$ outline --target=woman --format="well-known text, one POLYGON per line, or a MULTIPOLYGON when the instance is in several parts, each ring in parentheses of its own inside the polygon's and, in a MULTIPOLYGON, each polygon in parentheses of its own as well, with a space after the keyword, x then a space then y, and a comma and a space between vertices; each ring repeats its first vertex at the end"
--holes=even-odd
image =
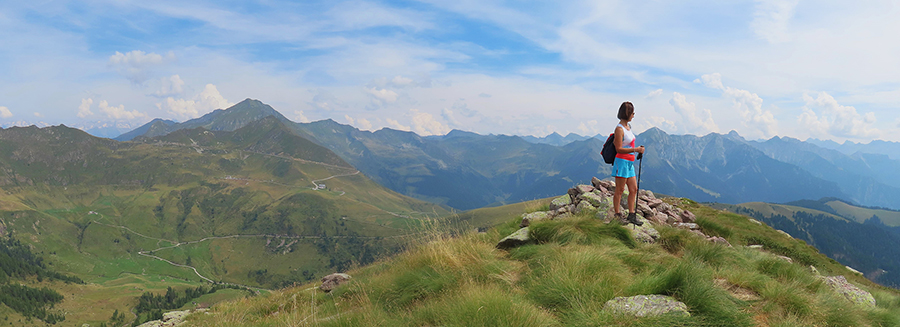
POLYGON ((629 212, 627 216, 626 222, 639 226, 643 224, 636 218, 635 209, 637 194, 637 184, 634 167, 635 153, 644 153, 644 146, 635 147, 635 136, 631 130, 630 123, 634 116, 634 105, 630 102, 625 102, 620 106, 617 117, 620 121, 615 130, 614 144, 617 152, 613 165, 612 174, 615 178, 616 187, 613 202, 616 219, 621 220, 623 216, 620 209, 621 197, 627 184, 629 192, 627 204, 629 212))

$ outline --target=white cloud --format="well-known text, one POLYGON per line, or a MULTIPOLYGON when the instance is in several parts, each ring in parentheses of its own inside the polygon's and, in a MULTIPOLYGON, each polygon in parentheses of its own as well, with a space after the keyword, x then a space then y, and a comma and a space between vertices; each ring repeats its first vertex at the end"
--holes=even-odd
POLYGON ((595 120, 590 120, 586 122, 581 121, 576 129, 577 132, 584 136, 590 136, 595 135, 599 133, 598 122, 595 120))
MULTIPOLYGON (((312 99, 308 104, 313 107, 326 111, 331 111, 337 108, 346 108, 346 104, 341 101, 331 92, 321 88, 314 90, 315 94, 312 99)), ((311 89, 310 92, 314 92, 311 89)))
POLYGON ((682 119, 681 130, 686 133, 694 133, 698 135, 703 135, 712 132, 718 132, 719 128, 713 119, 710 110, 697 108, 696 104, 688 101, 685 96, 677 92, 673 92, 673 97, 669 102, 682 119))
POLYGON ((357 127, 362 130, 372 130, 373 125, 372 124, 369 120, 362 118, 357 119, 358 125, 357 127))
POLYGON ((34 116, 39 117, 37 118, 42 118, 44 115, 42 113, 38 112, 34 112, 34 114, 33 112, 34 116))
POLYGON ((799 0, 756 0, 756 8, 751 26, 754 32, 759 38, 767 40, 770 43, 782 43, 790 41, 791 37, 788 31, 788 25, 792 17, 799 0))
POLYGON ((302 123, 308 123, 311 121, 303 114, 305 113, 301 110, 295 110, 294 112, 295 120, 302 123))
POLYGON ((706 74, 702 75, 700 79, 693 80, 696 83, 701 83, 706 86, 712 88, 717 89, 724 90, 724 86, 721 80, 721 73, 713 73, 711 74, 706 74))
POLYGON ((180 118, 189 119, 196 118, 206 113, 216 109, 223 109, 231 106, 232 104, 220 94, 215 85, 211 84, 207 84, 202 92, 200 93, 191 100, 183 99, 175 99, 169 96, 164 103, 156 103, 157 107, 161 110, 166 110, 167 112, 180 118))
POLYGON ((441 114, 445 121, 448 121, 451 126, 457 127, 461 126, 461 124, 455 117, 454 111, 449 108, 443 108, 441 114))
POLYGON ((756 94, 745 90, 724 86, 721 79, 721 74, 716 73, 702 75, 700 79, 693 81, 696 83, 701 83, 707 87, 723 91, 723 96, 731 99, 733 103, 733 109, 739 113, 741 117, 741 124, 752 129, 747 134, 752 137, 768 138, 774 136, 777 131, 777 121, 771 111, 762 109, 763 99, 756 94))
POLYGON ((807 94, 803 94, 803 99, 806 103, 802 112, 798 117, 798 122, 806 127, 812 136, 821 138, 834 137, 843 138, 866 139, 880 136, 881 131, 872 125, 877 121, 873 112, 869 112, 863 115, 859 114, 854 107, 840 105, 832 96, 825 92, 819 92, 815 98, 807 94))
POLYGON ((110 106, 106 100, 101 100, 98 105, 99 112, 106 114, 110 118, 118 120, 122 119, 125 120, 130 120, 138 118, 144 118, 148 116, 143 113, 136 110, 130 111, 125 110, 124 105, 114 106, 110 106))
POLYGON ((13 115, 8 108, 4 106, 0 106, 0 118, 9 118, 13 116, 13 115))
POLYGON ((388 89, 379 89, 375 87, 365 88, 366 92, 373 97, 373 101, 380 105, 396 102, 399 96, 396 92, 388 89))
POLYGON ((355 125, 355 122, 353 118, 348 115, 345 114, 344 117, 347 121, 349 125, 355 125))
POLYGON ((647 95, 645 98, 651 99, 649 98, 655 98, 661 95, 662 95, 663 91, 662 89, 658 89, 656 90, 651 92, 647 94, 647 95))
POLYGON ((400 124, 399 122, 393 119, 387 118, 384 120, 388 123, 388 127, 389 127, 393 129, 405 131, 411 131, 411 128, 408 126, 400 124))
POLYGON ((175 59, 174 53, 170 52, 165 56, 154 53, 146 53, 139 50, 135 50, 124 54, 116 51, 114 55, 110 56, 107 63, 116 70, 120 74, 135 84, 142 84, 149 79, 149 74, 148 69, 153 66, 157 66, 175 59))
POLYGON ((640 121, 634 124, 635 131, 644 131, 649 129, 655 127, 659 128, 668 133, 679 133, 677 126, 674 122, 667 119, 663 117, 657 116, 652 116, 647 118, 645 123, 640 121))
POLYGON ((410 85, 413 83, 413 79, 405 77, 399 75, 394 77, 390 82, 396 86, 397 86, 401 87, 410 85))
POLYGON ((185 82, 177 74, 169 77, 160 79, 160 87, 157 91, 153 93, 154 96, 163 97, 178 95, 184 93, 184 88, 185 82))
POLYGON ((80 106, 79 104, 77 116, 80 118, 84 118, 88 116, 93 115, 93 112, 90 111, 90 108, 93 102, 93 99, 89 98, 83 99, 85 98, 82 98, 80 106))
POLYGON ((450 132, 451 128, 435 119, 431 114, 412 109, 411 112, 413 114, 412 119, 413 131, 422 136, 433 135, 444 135, 450 132))

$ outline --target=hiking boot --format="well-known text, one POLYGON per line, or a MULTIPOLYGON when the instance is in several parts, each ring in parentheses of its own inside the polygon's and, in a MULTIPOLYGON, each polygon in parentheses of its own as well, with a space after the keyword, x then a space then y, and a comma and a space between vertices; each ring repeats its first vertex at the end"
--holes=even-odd
POLYGON ((614 213, 614 219, 619 222, 625 223, 625 215, 621 213, 614 213))
POLYGON ((636 213, 629 213, 626 220, 628 224, 629 223, 633 224, 636 226, 642 226, 643 222, 639 221, 636 215, 636 213))

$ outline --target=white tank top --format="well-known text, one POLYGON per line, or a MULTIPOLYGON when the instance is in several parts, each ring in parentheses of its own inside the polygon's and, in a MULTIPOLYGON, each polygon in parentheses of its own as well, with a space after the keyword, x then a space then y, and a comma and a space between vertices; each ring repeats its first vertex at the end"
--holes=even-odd
POLYGON ((624 133, 623 134, 622 146, 625 147, 634 147, 633 141, 635 140, 635 136, 631 130, 627 128, 626 128, 621 124, 617 124, 617 128, 621 127, 622 128, 624 133))

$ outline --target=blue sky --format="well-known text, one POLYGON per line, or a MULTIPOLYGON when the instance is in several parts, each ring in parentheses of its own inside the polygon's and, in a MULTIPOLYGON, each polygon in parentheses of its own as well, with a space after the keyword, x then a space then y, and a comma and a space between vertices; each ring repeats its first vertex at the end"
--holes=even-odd
POLYGON ((61 124, 89 127, 103 124, 131 128, 157 117, 184 121, 249 98, 260 99, 296 122, 332 119, 370 131, 388 127, 429 135, 457 129, 486 133, 544 136, 552 132, 591 135, 609 132, 616 123, 615 110, 626 99, 636 103, 635 128, 640 131, 655 126, 674 134, 728 133, 731 129, 750 139, 784 136, 866 142, 876 139, 900 141, 900 30, 900 6, 891 1, 848 2, 844 1, 575 1, 561 2, 466 0, 444 1, 157 1, 2 1, 0 12, 0 126, 61 124))

